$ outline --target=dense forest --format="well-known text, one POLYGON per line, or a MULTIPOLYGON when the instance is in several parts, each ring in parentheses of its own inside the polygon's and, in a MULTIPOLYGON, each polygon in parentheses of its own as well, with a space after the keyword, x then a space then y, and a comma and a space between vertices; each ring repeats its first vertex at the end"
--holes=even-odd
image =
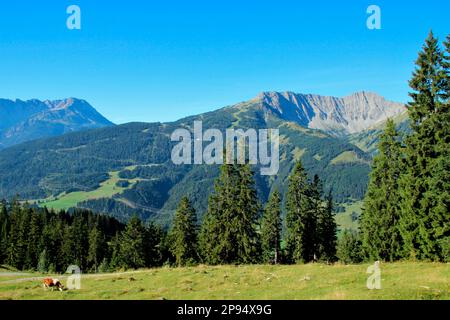
POLYGON ((87 210, 62 211, 56 212, 21 204, 17 200, 10 203, 3 201, 0 206, 0 262, 21 270, 37 270, 41 272, 63 272, 69 265, 78 265, 85 272, 108 271, 122 269, 160 266, 164 264, 181 266, 200 263, 215 264, 282 263, 321 261, 332 262, 336 260, 336 225, 333 214, 333 202, 330 194, 323 198, 322 183, 316 174, 311 182, 299 161, 289 179, 289 196, 287 201, 288 221, 286 228, 286 246, 282 247, 283 233, 281 211, 282 202, 278 190, 272 194, 264 210, 260 206, 255 187, 254 175, 249 165, 226 164, 221 167, 221 172, 209 201, 208 209, 203 224, 197 224, 197 215, 188 198, 183 198, 179 205, 170 230, 166 231, 161 227, 151 223, 144 224, 137 216, 132 217, 126 225, 111 217, 95 214, 87 210))

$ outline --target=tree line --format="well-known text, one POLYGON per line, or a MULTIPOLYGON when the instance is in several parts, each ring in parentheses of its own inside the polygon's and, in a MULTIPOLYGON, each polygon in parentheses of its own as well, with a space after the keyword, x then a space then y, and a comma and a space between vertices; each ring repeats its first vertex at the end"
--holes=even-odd
POLYGON ((197 215, 188 198, 182 199, 175 214, 171 228, 167 231, 152 223, 144 224, 136 215, 123 225, 114 218, 92 213, 88 210, 62 211, 57 212, 43 208, 36 208, 14 201, 10 204, 3 201, 0 205, 0 263, 22 270, 37 270, 43 272, 63 272, 71 265, 77 265, 85 272, 111 271, 120 269, 154 267, 164 264, 182 266, 200 263, 213 264, 287 263, 319 261, 332 262, 336 260, 336 227, 331 196, 323 197, 322 184, 317 176, 310 182, 300 162, 295 167, 289 179, 289 192, 286 203, 287 217, 286 232, 283 233, 282 216, 282 200, 279 191, 274 191, 265 207, 261 208, 255 188, 253 173, 249 165, 226 164, 222 166, 220 175, 217 179, 214 192, 210 197, 207 211, 202 225, 197 224, 197 215))

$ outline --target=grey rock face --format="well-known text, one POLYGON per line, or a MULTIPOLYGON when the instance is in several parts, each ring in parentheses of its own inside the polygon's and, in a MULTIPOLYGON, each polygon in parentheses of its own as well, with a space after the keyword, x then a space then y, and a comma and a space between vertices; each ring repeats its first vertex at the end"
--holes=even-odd
POLYGON ((359 92, 343 98, 305 94, 298 94, 290 92, 263 92, 256 99, 267 112, 273 112, 283 119, 288 121, 292 121, 308 128, 322 130, 337 136, 346 135, 361 132, 366 130, 401 114, 406 112, 406 108, 404 104, 388 101, 375 93, 365 92, 359 92))

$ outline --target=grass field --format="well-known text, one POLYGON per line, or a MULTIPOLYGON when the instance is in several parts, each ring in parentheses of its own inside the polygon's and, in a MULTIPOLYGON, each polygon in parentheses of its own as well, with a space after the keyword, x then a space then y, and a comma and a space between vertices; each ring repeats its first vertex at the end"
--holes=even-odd
MULTIPOLYGON (((0 299, 164 299, 174 300, 179 299, 335 299, 339 300, 346 299, 450 299, 450 264, 402 262, 404 263, 381 264, 382 286, 381 290, 369 290, 366 286, 368 264, 356 265, 337 265, 331 266, 316 264, 285 266, 270 266, 266 265, 250 266, 201 266, 185 268, 162 268, 119 273, 82 275, 81 289, 61 292, 44 290, 41 284, 41 277, 48 275, 15 273, 8 271, 0 271, 0 299)), ((65 279, 59 275, 57 279, 65 279)))

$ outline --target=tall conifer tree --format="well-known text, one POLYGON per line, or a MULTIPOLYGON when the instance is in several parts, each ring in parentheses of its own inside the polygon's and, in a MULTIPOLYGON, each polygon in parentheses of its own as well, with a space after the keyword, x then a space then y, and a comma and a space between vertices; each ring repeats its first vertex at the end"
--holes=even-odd
POLYGON ((197 223, 195 210, 190 203, 187 197, 183 197, 178 207, 172 224, 172 228, 169 235, 171 243, 170 250, 174 257, 178 266, 182 266, 194 263, 198 261, 197 244, 197 223))
POLYGON ((412 131, 406 142, 406 150, 405 173, 401 179, 401 189, 402 193, 400 230, 404 241, 405 256, 422 259, 441 260, 445 259, 449 234, 449 214, 448 153, 449 143, 448 139, 449 121, 448 114, 449 110, 448 101, 448 71, 447 62, 437 40, 431 31, 416 62, 417 67, 409 84, 413 91, 410 95, 413 99, 408 108, 412 131))
POLYGON ((331 190, 326 198, 324 206, 321 206, 321 210, 319 212, 318 223, 317 221, 318 228, 317 232, 319 241, 319 259, 323 261, 330 262, 334 262, 336 259, 337 237, 337 225, 333 211, 334 209, 332 193, 331 190))
POLYGON ((361 222, 360 226, 363 246, 368 258, 375 260, 394 261, 400 257, 401 239, 399 228, 400 211, 399 202, 400 198, 399 193, 399 180, 402 169, 401 161, 402 162, 400 138, 393 120, 389 118, 384 132, 380 137, 378 148, 379 152, 375 157, 373 161, 368 189, 364 201, 363 213, 361 217, 361 222))
POLYGON ((309 262, 311 257, 306 254, 311 251, 305 243, 305 232, 307 225, 306 221, 307 221, 311 211, 311 204, 309 196, 310 188, 306 173, 300 161, 296 163, 296 164, 289 178, 289 183, 286 204, 286 253, 287 257, 290 262, 309 262))
POLYGON ((265 208, 261 225, 261 235, 262 253, 263 261, 266 263, 271 263, 276 264, 280 262, 281 240, 282 223, 281 218, 281 197, 278 191, 276 189, 270 196, 265 208))

